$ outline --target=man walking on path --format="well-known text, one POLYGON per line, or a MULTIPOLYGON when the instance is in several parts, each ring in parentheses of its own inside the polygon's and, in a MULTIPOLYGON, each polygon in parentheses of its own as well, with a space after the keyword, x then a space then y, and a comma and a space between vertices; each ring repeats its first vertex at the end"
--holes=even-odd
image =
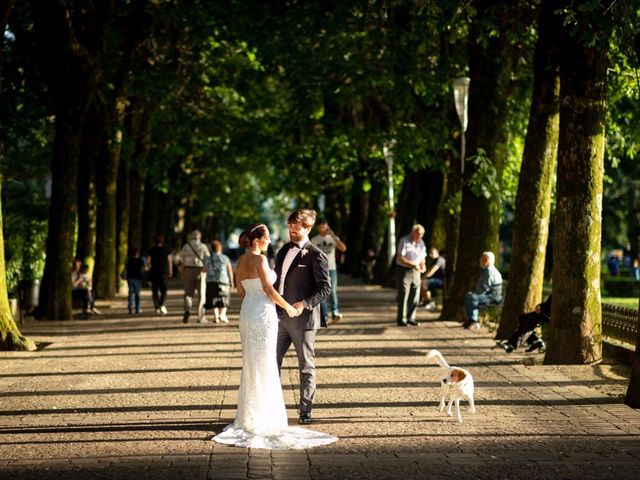
POLYGON ((198 322, 201 323, 207 322, 204 316, 204 307, 206 291, 205 260, 210 254, 209 250, 201 241, 201 234, 199 230, 194 230, 190 235, 191 239, 183 247, 181 251, 180 268, 184 290, 184 308, 183 323, 187 323, 189 318, 195 292, 197 290, 199 295, 198 310, 198 322))
POLYGON ((348 248, 333 231, 330 227, 327 220, 323 219, 318 224, 319 234, 313 237, 310 242, 324 252, 328 260, 328 265, 331 282, 331 293, 328 300, 323 301, 321 305, 323 317, 328 319, 330 312, 333 324, 341 320, 343 316, 339 311, 338 299, 337 295, 338 277, 336 258, 336 249, 343 254, 348 248))
POLYGON ((419 325, 415 320, 417 307, 419 303, 421 280, 421 275, 425 270, 426 247, 422 239, 426 230, 419 224, 414 225, 410 234, 401 238, 398 245, 396 256, 397 280, 398 289, 397 326, 404 326, 410 325, 415 326, 419 325))
POLYGON ((173 264, 171 256, 171 252, 167 247, 163 245, 163 237, 160 233, 154 236, 154 246, 149 250, 147 255, 150 266, 149 275, 151 283, 153 301, 156 313, 168 314, 165 303, 168 287, 168 279, 172 277, 173 273, 173 264))

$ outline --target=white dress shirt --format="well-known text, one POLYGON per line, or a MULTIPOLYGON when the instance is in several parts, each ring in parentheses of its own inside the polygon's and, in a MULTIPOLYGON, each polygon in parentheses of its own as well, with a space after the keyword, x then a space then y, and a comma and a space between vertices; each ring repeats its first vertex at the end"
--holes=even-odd
POLYGON ((305 239, 290 248, 287 253, 284 259, 281 273, 278 291, 280 295, 284 295, 284 286, 287 273, 290 268, 293 261, 299 252, 308 241, 306 237, 305 239))

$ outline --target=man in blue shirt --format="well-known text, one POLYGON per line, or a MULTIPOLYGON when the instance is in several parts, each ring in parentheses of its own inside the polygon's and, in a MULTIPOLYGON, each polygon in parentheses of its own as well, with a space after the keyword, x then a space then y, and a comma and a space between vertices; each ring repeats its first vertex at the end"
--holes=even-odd
POLYGON ((500 304, 502 301, 502 276, 495 266, 495 255, 491 252, 483 252, 480 261, 480 266, 482 269, 482 273, 473 292, 467 292, 465 298, 465 307, 466 321, 463 328, 474 329, 479 329, 479 310, 488 306, 500 304))

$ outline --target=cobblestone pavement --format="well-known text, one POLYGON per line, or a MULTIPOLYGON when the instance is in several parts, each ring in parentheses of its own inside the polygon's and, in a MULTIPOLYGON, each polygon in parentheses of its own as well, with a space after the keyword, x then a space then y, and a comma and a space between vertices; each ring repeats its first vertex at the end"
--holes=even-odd
MULTIPOLYGON (((102 316, 63 322, 26 322, 22 330, 45 347, 34 353, 0 353, 0 479, 220 479, 261 478, 284 479, 383 479, 388 478, 467 479, 640 479, 640 413, 622 404, 630 370, 612 363, 595 366, 541 366, 541 355, 507 354, 490 348, 494 343, 489 331, 468 332, 455 323, 437 321, 435 313, 419 312, 420 327, 396 328, 393 290, 349 284, 339 290, 344 321, 323 330, 317 340, 318 390, 312 428, 340 436, 338 443, 305 451, 272 452, 217 445, 209 439, 234 418, 241 362, 237 317, 238 299, 234 300, 230 324, 181 324, 179 291, 170 291, 169 316, 152 315, 147 291, 143 315, 126 315, 124 299, 103 306, 102 316), (477 413, 470 414, 464 405, 462 425, 437 411, 440 369, 425 360, 425 353, 435 347, 452 363, 470 369, 475 376, 477 413)), ((296 421, 297 373, 294 355, 288 355, 283 372, 283 384, 291 425, 296 421)))

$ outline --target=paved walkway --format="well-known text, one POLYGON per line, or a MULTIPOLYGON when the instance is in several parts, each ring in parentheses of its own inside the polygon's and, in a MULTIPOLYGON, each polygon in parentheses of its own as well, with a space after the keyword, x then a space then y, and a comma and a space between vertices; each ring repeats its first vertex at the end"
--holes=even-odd
MULTIPOLYGON (((100 317, 56 323, 28 321, 22 330, 47 347, 32 353, 0 353, 0 479, 216 479, 247 478, 302 479, 466 478, 471 479, 637 479, 640 475, 640 413, 622 405, 629 370, 617 365, 549 367, 540 365, 541 355, 507 354, 492 349, 492 335, 485 331, 469 332, 452 323, 436 321, 435 315, 420 311, 420 327, 395 327, 394 291, 351 284, 340 289, 344 321, 323 331, 317 340, 319 385, 313 428, 340 436, 339 443, 306 451, 273 452, 222 446, 208 440, 234 417, 241 363, 236 298, 229 325, 181 323, 178 292, 171 291, 170 315, 161 318, 151 313, 149 296, 144 297, 145 314, 126 316, 123 299, 111 304, 100 317), (425 352, 437 347, 451 363, 471 369, 476 379, 477 414, 472 415, 464 408, 462 425, 437 411, 439 368, 425 361, 425 352)), ((297 374, 294 356, 288 356, 282 376, 291 424, 296 418, 297 374)))

